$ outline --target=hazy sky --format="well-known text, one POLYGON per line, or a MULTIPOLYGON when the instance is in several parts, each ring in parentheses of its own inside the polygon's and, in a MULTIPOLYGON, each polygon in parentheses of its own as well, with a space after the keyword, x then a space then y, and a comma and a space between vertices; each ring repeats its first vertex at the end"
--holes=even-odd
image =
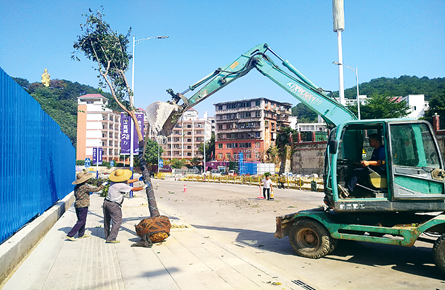
MULTIPOLYGON (((145 108, 154 101, 167 101, 170 97, 164 90, 171 88, 176 92, 180 92, 221 66, 229 64, 251 48, 261 43, 266 43, 283 58, 289 60, 293 65, 316 85, 328 90, 338 90, 338 67, 331 62, 338 60, 337 37, 333 31, 332 4, 331 0, 269 1, 232 0, 220 1, 179 1, 175 0, 153 1, 10 1, 0 0, 2 15, 0 22, 2 41, 0 47, 0 67, 13 77, 25 78, 31 82, 40 81, 40 77, 46 67, 52 79, 64 79, 97 87, 98 82, 91 62, 82 57, 80 62, 72 61, 73 44, 80 32, 80 24, 86 22, 83 13, 105 6, 105 20, 113 29, 125 34, 131 26, 136 39, 168 34, 169 39, 151 39, 135 47, 135 102, 137 107, 145 108)), ((381 77, 397 78, 403 75, 434 78, 445 76, 445 0, 372 0, 345 0, 345 30, 342 34, 344 64, 358 69, 360 83, 381 77)), ((294 104, 298 101, 253 69, 250 74, 236 81, 196 107, 201 116, 207 110, 210 117, 214 115, 214 103, 239 99, 263 97, 294 104)), ((344 73, 345 89, 356 85, 355 73, 345 68, 344 73)), ((131 82, 131 68, 126 75, 131 82)), ((130 42, 129 51, 133 48, 130 42)))

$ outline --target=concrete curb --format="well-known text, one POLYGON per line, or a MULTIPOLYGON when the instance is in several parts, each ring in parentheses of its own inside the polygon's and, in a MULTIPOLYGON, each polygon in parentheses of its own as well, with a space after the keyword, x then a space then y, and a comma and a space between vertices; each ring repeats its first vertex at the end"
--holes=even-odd
POLYGON ((0 247, 0 289, 8 278, 27 256, 46 234, 71 205, 75 201, 74 192, 71 192, 63 199, 58 202, 40 216, 20 230, 8 240, 3 243, 0 247))

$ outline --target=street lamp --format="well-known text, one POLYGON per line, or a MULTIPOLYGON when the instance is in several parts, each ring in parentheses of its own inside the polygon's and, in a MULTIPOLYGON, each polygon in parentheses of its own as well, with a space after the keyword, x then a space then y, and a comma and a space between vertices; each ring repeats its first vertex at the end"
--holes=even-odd
MULTIPOLYGON (((133 93, 130 97, 130 106, 134 108, 134 70, 135 50, 135 46, 150 39, 165 39, 170 37, 168 36, 161 36, 151 37, 139 39, 136 40, 134 35, 133 37, 132 66, 132 87, 131 89, 133 93)), ((133 137, 134 126, 133 121, 130 117, 130 170, 133 171, 133 155, 134 147, 133 142, 134 136, 133 137)))
POLYGON ((352 71, 356 74, 356 78, 357 96, 357 100, 358 116, 359 121, 361 117, 360 114, 360 108, 359 91, 359 85, 358 72, 358 68, 356 67, 355 69, 346 65, 334 61, 333 64, 340 65, 346 67, 352 71))

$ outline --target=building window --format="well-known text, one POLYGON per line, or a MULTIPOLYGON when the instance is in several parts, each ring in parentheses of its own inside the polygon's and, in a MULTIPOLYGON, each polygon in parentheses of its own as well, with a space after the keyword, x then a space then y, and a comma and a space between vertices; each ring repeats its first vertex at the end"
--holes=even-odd
POLYGON ((251 148, 251 143, 250 142, 248 143, 239 143, 239 147, 242 148, 251 148))
POLYGON ((226 158, 230 160, 231 156, 231 153, 226 153, 226 158))
POLYGON ((218 159, 222 159, 223 158, 223 154, 222 153, 218 153, 218 159))
POLYGON ((218 148, 221 149, 223 148, 223 144, 221 142, 219 145, 218 143, 218 148))
POLYGON ((261 102, 260 100, 257 100, 255 103, 256 106, 260 106, 261 102))

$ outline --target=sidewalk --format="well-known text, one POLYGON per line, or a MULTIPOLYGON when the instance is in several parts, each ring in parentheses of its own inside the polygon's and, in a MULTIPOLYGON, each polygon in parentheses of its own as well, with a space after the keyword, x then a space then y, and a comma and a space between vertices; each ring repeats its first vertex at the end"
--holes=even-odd
POLYGON ((223 244, 212 238, 204 235, 197 229, 164 211, 160 202, 159 206, 160 212, 169 217, 172 224, 171 235, 164 243, 156 244, 151 248, 131 247, 131 244, 140 240, 133 228, 140 220, 149 216, 147 202, 143 192, 139 192, 135 198, 125 199, 123 207, 123 223, 118 236, 119 244, 106 244, 104 238, 102 204, 103 198, 96 194, 91 195, 91 203, 87 220, 87 234, 91 233, 91 237, 73 242, 64 239, 67 233, 76 222, 76 216, 73 206, 62 216, 5 285, 2 289, 6 290, 13 289, 64 289, 194 289, 303 289, 273 272, 265 267, 243 256, 240 249, 235 246, 223 244))

